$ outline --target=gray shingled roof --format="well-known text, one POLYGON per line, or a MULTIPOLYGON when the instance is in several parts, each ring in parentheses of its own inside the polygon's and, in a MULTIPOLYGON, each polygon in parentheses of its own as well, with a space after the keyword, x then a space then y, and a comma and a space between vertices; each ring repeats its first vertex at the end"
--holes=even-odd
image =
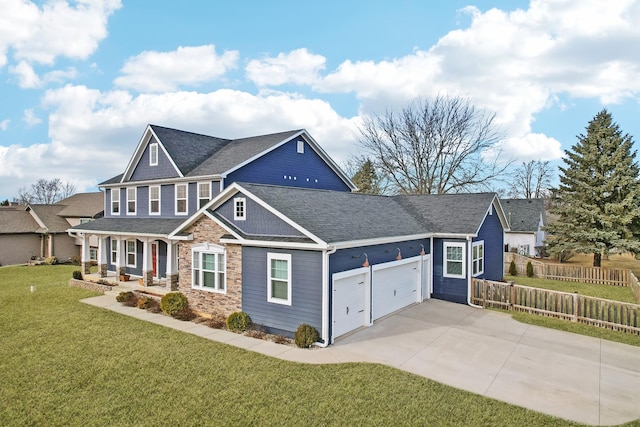
POLYGON ((0 234, 12 234, 33 233, 40 228, 35 220, 30 213, 25 210, 25 205, 21 206, 0 207, 0 234))
POLYGON ((277 210, 327 243, 433 233, 476 234, 494 197, 493 193, 473 194, 418 196, 378 196, 353 193, 241 183, 240 186, 261 199, 277 210))
POLYGON ((114 233, 112 234, 131 233, 164 236, 168 235, 184 222, 186 218, 180 219, 142 218, 101 218, 70 228, 73 231, 99 231, 103 234, 114 233))
POLYGON ((510 224, 511 231, 516 232, 533 232, 538 231, 541 213, 544 219, 545 217, 544 199, 500 199, 501 205, 510 224))
POLYGON ((104 209, 104 193, 100 192, 93 192, 89 193, 77 193, 55 204, 60 205, 65 207, 58 214, 63 217, 82 218, 93 218, 100 214, 104 209))
MULTIPOLYGON (((63 210, 65 206, 55 205, 34 204, 29 206, 38 217, 44 224, 47 231, 51 233, 63 233, 70 225, 68 221, 59 215, 59 212, 63 210)), ((44 229, 39 231, 45 231, 44 229)))

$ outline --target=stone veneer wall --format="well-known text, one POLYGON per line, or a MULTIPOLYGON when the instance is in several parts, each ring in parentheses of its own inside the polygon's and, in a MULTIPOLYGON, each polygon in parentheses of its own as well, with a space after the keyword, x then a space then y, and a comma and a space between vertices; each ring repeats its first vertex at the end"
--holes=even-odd
POLYGON ((178 255, 180 260, 179 267, 179 274, 178 291, 186 295, 192 310, 202 314, 222 313, 226 316, 234 312, 242 310, 242 249, 240 245, 227 244, 223 245, 219 242, 221 237, 228 233, 221 227, 205 215, 186 231, 194 236, 193 241, 184 241, 179 243, 178 255), (226 248, 226 293, 221 293, 192 289, 191 250, 192 246, 203 243, 215 244, 226 248))

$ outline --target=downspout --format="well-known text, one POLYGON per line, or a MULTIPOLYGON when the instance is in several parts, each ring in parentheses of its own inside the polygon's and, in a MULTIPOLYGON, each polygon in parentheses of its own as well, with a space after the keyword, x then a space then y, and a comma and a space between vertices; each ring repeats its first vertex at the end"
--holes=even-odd
POLYGON ((323 348, 327 347, 329 344, 329 275, 329 257, 338 250, 334 247, 333 249, 323 250, 322 267, 322 337, 323 342, 316 342, 311 345, 323 348))
POLYGON ((468 268, 468 280, 467 301, 468 305, 475 308, 483 308, 482 306, 471 303, 471 292, 472 274, 473 270, 472 247, 472 237, 468 235, 467 239, 468 245, 468 256, 467 261, 468 265, 467 267, 471 266, 471 268, 468 268))

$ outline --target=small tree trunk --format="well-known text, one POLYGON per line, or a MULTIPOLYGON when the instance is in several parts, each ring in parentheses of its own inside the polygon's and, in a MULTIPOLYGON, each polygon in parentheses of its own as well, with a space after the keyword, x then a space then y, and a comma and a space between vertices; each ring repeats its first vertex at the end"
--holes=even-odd
POLYGON ((594 253, 593 264, 594 267, 601 267, 601 263, 602 255, 601 253, 594 253))

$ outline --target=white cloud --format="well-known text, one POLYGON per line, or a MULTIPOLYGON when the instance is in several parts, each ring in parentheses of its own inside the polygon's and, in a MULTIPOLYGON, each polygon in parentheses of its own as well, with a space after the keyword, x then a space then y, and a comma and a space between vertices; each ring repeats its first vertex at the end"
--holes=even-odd
POLYGON ((248 79, 252 81, 258 86, 277 86, 290 83, 301 85, 311 85, 317 82, 319 77, 319 72, 325 69, 326 57, 319 55, 310 53, 306 48, 300 48, 287 53, 279 53, 277 57, 267 57, 260 59, 251 60, 246 67, 246 74, 248 79))
POLYGON ((41 86, 41 82, 39 76, 35 72, 33 68, 30 64, 25 61, 20 61, 17 65, 9 67, 10 73, 14 75, 18 78, 18 83, 19 87, 23 88, 36 88, 41 86))
POLYGON ((184 85, 193 86, 216 79, 223 75, 229 70, 235 68, 239 57, 238 51, 227 51, 220 55, 216 53, 214 45, 205 45, 192 47, 178 47, 175 51, 165 52, 146 51, 128 60, 121 71, 124 75, 115 79, 114 83, 119 87, 134 89, 141 92, 154 92, 173 91, 184 85))
POLYGON ((5 131, 8 129, 10 122, 10 120, 9 119, 5 119, 1 121, 0 122, 0 130, 5 131))
POLYGON ((512 161, 517 163, 533 160, 552 161, 561 159, 564 153, 561 147, 561 143, 555 139, 539 133, 529 133, 524 135, 514 137, 510 137, 500 142, 483 154, 483 158, 488 159, 499 158, 505 163, 512 161))
POLYGON ((42 121, 39 117, 35 116, 33 109, 28 109, 24 111, 23 120, 26 123, 27 127, 31 127, 36 125, 42 122, 42 121))

